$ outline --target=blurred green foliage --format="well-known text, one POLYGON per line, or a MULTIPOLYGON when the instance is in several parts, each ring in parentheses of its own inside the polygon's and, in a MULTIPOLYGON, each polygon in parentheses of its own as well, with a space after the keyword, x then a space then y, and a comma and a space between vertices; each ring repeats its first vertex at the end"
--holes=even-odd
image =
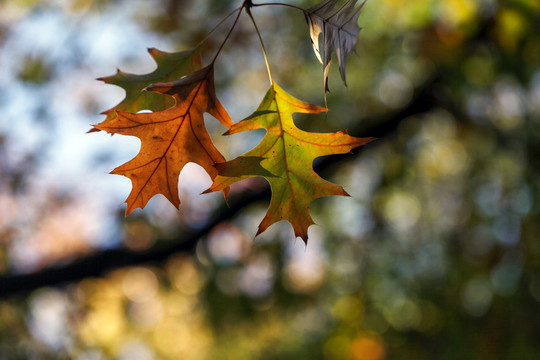
MULTIPOLYGON (((540 203, 540 4, 534 0, 453 0, 425 1, 369 0, 359 19, 361 31, 357 54, 347 60, 348 89, 342 86, 335 65, 331 72, 328 116, 296 117, 300 128, 336 131, 347 128, 356 136, 381 136, 378 141, 336 163, 324 176, 343 185, 353 197, 316 200, 310 210, 318 226, 311 227, 308 247, 293 239, 289 224, 277 224, 253 240, 253 234, 268 204, 251 205, 229 222, 220 224, 201 240, 194 254, 172 256, 166 263, 119 269, 105 276, 7 298, 0 302, 0 359, 341 359, 364 360, 401 359, 536 359, 540 350, 540 203), (395 123, 379 134, 363 133, 387 122, 395 123), (404 117, 395 115, 411 107, 404 117)), ((302 13, 293 9, 271 6, 252 9, 266 43, 275 80, 300 99, 323 104, 322 71, 313 54, 302 13)), ((264 65, 255 34, 248 21, 241 21, 216 70, 218 87, 226 103, 237 120, 256 107, 267 87, 264 65)), ((154 0, 155 13, 133 12, 133 21, 185 48, 198 42, 211 27, 241 2, 154 0)), ((182 222, 203 216, 196 212, 180 221, 159 207, 123 220, 123 246, 139 251, 156 245, 156 239, 181 237, 182 222)), ((37 11, 57 11, 61 2, 66 16, 85 16, 92 12, 103 13, 131 5, 126 1, 83 1, 59 2, 5 1, 0 8, 22 18, 37 11)), ((23 59, 19 80, 45 84, 56 74, 47 61, 30 56, 23 59)), ((241 137, 228 150, 237 153, 256 145, 241 137)), ((219 33, 208 41, 207 55, 220 45, 219 33)), ((307 9, 314 1, 290 1, 307 9)), ((9 245, 0 254, 9 264, 9 245)), ((0 230, 0 240, 10 235, 0 230)))

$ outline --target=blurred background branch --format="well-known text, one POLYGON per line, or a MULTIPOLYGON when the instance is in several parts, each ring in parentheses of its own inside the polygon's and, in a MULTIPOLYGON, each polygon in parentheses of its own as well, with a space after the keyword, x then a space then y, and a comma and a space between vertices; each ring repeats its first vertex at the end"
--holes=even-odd
MULTIPOLYGON (((221 206, 214 211, 207 223, 200 229, 184 228, 178 237, 165 243, 158 241, 153 247, 139 252, 128 249, 113 249, 87 255, 81 259, 50 268, 43 269, 35 273, 0 276, 0 296, 8 296, 15 293, 32 291, 41 287, 59 285, 66 282, 80 281, 87 277, 94 276, 102 276, 111 271, 118 268, 157 262, 158 265, 177 252, 193 253, 198 241, 208 235, 217 225, 234 217, 246 207, 256 202, 269 199, 270 191, 268 184, 261 185, 253 189, 246 189, 234 194, 226 205, 221 206)), ((372 124, 367 126, 360 121, 356 127, 349 130, 352 135, 361 136, 372 134, 383 139, 393 133, 398 127, 401 121, 407 117, 420 114, 432 109, 436 104, 433 99, 433 95, 436 79, 429 79, 428 83, 416 90, 417 95, 403 108, 391 114, 373 119, 365 119, 365 123, 372 124)), ((336 169, 339 163, 352 160, 350 155, 337 155, 319 159, 314 167, 317 172, 329 172, 336 169)), ((357 155, 361 148, 354 151, 357 155)))

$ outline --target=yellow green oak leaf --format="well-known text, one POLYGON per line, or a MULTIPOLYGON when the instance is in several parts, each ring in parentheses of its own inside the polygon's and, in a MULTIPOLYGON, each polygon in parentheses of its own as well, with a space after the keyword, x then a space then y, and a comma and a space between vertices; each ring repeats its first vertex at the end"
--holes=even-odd
POLYGON ((326 155, 345 153, 374 139, 353 137, 344 132, 330 133, 312 133, 301 130, 295 126, 292 116, 295 113, 320 113, 327 109, 294 98, 273 82, 258 108, 252 115, 230 127, 225 136, 245 131, 263 128, 268 131, 256 148, 233 160, 215 164, 218 173, 209 189, 205 193, 226 189, 232 184, 243 179, 262 175, 271 184, 272 196, 268 210, 258 229, 257 235, 263 232, 271 225, 281 220, 290 221, 296 237, 301 237, 307 244, 308 236, 308 227, 314 223, 309 213, 309 206, 312 201, 320 197, 335 195, 349 196, 341 186, 329 182, 320 177, 313 169, 313 162, 315 158, 326 155))

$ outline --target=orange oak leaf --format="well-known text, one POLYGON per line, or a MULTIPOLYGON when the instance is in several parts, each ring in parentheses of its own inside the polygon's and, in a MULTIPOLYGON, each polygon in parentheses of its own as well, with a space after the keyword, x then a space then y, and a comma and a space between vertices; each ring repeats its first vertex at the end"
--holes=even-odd
MULTIPOLYGON (((133 188, 126 201, 127 205, 126 216, 136 208, 143 208, 155 194, 163 194, 175 207, 179 208, 178 182, 179 174, 186 163, 193 162, 203 167, 213 180, 217 176, 217 171, 213 164, 226 161, 213 144, 204 124, 203 112, 208 112, 227 127, 233 126, 232 120, 215 95, 213 66, 211 65, 173 82, 157 83, 148 86, 145 90, 171 95, 176 102, 174 106, 161 112, 141 113, 118 112, 117 117, 93 126, 99 130, 103 130, 109 133, 136 136, 141 140, 141 150, 135 158, 113 170, 112 174, 123 175, 131 179, 133 188)), ((224 186, 223 190, 226 198, 229 189, 224 186)))
POLYGON ((308 227, 314 223, 309 213, 309 205, 316 198, 334 195, 349 196, 342 187, 322 179, 313 169, 312 165, 315 158, 326 155, 345 153, 356 147, 366 144, 375 138, 356 138, 342 132, 332 133, 311 133, 303 131, 296 127, 292 117, 292 113, 320 113, 327 109, 306 103, 291 96, 276 84, 273 83, 256 111, 252 115, 232 126, 225 134, 229 135, 244 131, 262 128, 266 129, 267 133, 259 145, 247 153, 233 160, 215 165, 219 173, 211 187, 204 192, 211 192, 225 189, 235 182, 254 176, 263 176, 269 181, 272 191, 272 196, 269 208, 259 227, 257 235, 263 232, 272 224, 281 220, 289 220, 294 230, 295 236, 300 237, 307 243, 308 235, 308 227))

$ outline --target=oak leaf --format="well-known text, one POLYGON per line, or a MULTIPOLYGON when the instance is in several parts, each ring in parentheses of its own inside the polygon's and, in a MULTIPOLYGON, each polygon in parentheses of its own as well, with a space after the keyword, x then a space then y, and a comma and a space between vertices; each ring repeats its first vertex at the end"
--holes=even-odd
MULTIPOLYGON (((103 77, 96 79, 106 83, 116 85, 123 88, 126 92, 125 97, 119 104, 103 112, 107 116, 106 121, 114 119, 117 111, 122 111, 135 113, 142 110, 158 111, 162 111, 171 107, 175 103, 172 97, 153 92, 143 91, 147 86, 157 82, 166 82, 178 79, 200 69, 202 62, 199 48, 173 53, 164 52, 151 47, 148 51, 156 63, 157 67, 153 72, 146 74, 131 74, 118 70, 116 74, 111 76, 103 77)), ((99 130, 94 128, 91 132, 99 130)))
MULTIPOLYGON (((161 193, 178 208, 180 204, 178 193, 178 179, 183 166, 189 162, 193 162, 203 167, 213 180, 217 174, 217 170, 213 165, 218 162, 226 161, 213 144, 204 124, 203 112, 208 112, 228 128, 233 124, 229 116, 217 98, 214 87, 213 65, 210 65, 176 81, 152 84, 145 90, 171 95, 176 102, 174 106, 161 112, 141 113, 117 112, 117 117, 93 126, 99 130, 104 130, 110 133, 135 136, 141 140, 141 150, 134 159, 114 169, 111 173, 125 176, 131 179, 133 188, 126 201, 127 205, 126 215, 136 208, 143 208, 154 195, 161 193)), ((228 188, 223 187, 224 195, 228 195, 228 188)))
POLYGON ((306 103, 291 96, 276 84, 273 83, 256 111, 249 117, 233 125, 225 134, 228 135, 249 130, 263 128, 268 131, 259 145, 247 153, 233 160, 215 165, 219 173, 206 193, 224 189, 236 182, 250 177, 261 176, 265 177, 271 185, 272 196, 269 208, 259 227, 257 235, 263 232, 272 224, 281 220, 287 220, 292 224, 295 236, 301 237, 306 243, 308 227, 314 223, 309 213, 309 205, 316 198, 334 195, 349 196, 342 187, 322 179, 313 169, 312 165, 315 158, 331 154, 345 153, 374 139, 372 138, 356 138, 342 132, 321 134, 305 132, 296 127, 292 117, 292 113, 320 113, 327 109, 306 103))
POLYGON ((336 10, 335 6, 338 0, 326 0, 304 11, 304 14, 308 23, 313 49, 319 61, 323 64, 324 72, 324 84, 325 92, 328 91, 328 75, 331 62, 331 56, 334 51, 337 55, 340 73, 345 86, 346 84, 345 61, 347 55, 353 50, 357 43, 360 30, 361 30, 357 23, 359 15, 365 3, 365 0, 358 8, 354 9, 358 0, 349 0, 340 8, 336 10), (323 51, 322 56, 319 42, 319 37, 321 33, 323 36, 323 51))

